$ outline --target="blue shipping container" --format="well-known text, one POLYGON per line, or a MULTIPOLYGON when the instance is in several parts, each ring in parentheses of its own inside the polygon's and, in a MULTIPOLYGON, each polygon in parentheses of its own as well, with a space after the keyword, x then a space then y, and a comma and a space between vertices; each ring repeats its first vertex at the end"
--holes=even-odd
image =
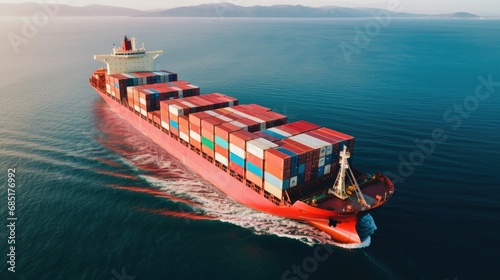
POLYGON ((215 138, 215 143, 221 147, 227 150, 229 149, 229 146, 227 141, 216 135, 215 138))
POLYGON ((278 178, 267 172, 265 172, 264 179, 264 180, 268 182, 274 186, 280 188, 281 190, 285 190, 289 188, 290 186, 290 179, 283 180, 283 181, 278 178))
POLYGON ((304 174, 305 172, 305 164, 303 163, 304 164, 300 164, 298 167, 298 174, 304 174))
POLYGON ((275 149, 277 150, 290 156, 291 156, 291 166, 297 166, 298 162, 298 155, 291 151, 287 149, 279 147, 279 148, 275 149))
POLYGON ((170 120, 170 126, 178 130, 178 128, 179 130, 178 123, 172 120, 170 120))
POLYGON ((247 161, 246 163, 246 167, 248 171, 250 171, 261 178, 263 178, 263 170, 251 163, 252 162, 247 161))
POLYGON ((245 160, 235 154, 231 152, 230 153, 230 161, 234 163, 243 168, 245 168, 245 160))
POLYGON ((325 170, 324 166, 320 167, 319 166, 317 173, 318 177, 323 176, 324 174, 324 168, 325 170))

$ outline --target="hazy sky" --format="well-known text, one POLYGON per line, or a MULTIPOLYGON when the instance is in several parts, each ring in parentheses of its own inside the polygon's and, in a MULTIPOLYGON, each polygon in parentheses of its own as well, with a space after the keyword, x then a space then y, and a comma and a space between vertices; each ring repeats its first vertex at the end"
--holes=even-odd
MULTIPOLYGON (((26 0, 26 2, 55 2, 78 6, 83 6, 91 4, 98 4, 127 7, 143 10, 152 9, 166 9, 181 6, 197 5, 207 3, 218 3, 225 2, 243 6, 285 4, 299 4, 307 6, 327 6, 331 5, 349 7, 366 7, 387 8, 390 2, 399 2, 403 8, 403 12, 426 13, 445 13, 462 11, 469 12, 485 16, 490 15, 500 15, 500 0, 384 0, 386 1, 373 0, 369 1, 365 0, 299 0, 205 0, 186 0, 182 1, 162 0, 59 0, 26 0)), ((18 3, 22 1, 18 0, 0 0, 0 2, 7 3, 18 3)))

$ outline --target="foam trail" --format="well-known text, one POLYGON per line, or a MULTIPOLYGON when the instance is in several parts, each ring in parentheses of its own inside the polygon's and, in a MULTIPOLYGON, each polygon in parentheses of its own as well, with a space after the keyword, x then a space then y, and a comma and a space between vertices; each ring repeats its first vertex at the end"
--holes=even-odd
POLYGON ((370 237, 366 238, 361 244, 345 244, 334 242, 329 235, 305 223, 271 215, 253 210, 245 206, 239 204, 230 199, 224 194, 208 183, 200 181, 189 181, 167 182, 157 178, 143 175, 145 179, 163 191, 175 195, 184 195, 201 204, 196 210, 204 212, 206 215, 214 217, 220 221, 226 222, 246 228, 259 235, 264 234, 275 235, 298 240, 308 245, 323 244, 329 244, 348 249, 358 249, 370 246, 371 241, 370 237))
POLYGON ((174 202, 178 202, 195 207, 203 206, 201 204, 190 200, 181 198, 176 196, 170 195, 168 193, 154 189, 141 187, 131 186, 124 186, 113 184, 108 184, 106 186, 124 190, 142 193, 144 193, 156 196, 166 198, 174 202))
POLYGON ((140 211, 152 213, 170 217, 182 218, 192 220, 213 220, 217 219, 213 217, 208 215, 200 214, 189 212, 185 212, 175 211, 163 209, 151 209, 139 208, 140 211))

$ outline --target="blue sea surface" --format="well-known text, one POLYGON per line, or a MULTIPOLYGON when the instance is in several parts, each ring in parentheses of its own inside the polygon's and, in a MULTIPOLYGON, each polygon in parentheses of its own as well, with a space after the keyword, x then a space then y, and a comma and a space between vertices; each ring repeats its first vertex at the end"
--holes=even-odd
POLYGON ((23 34, 23 18, 0 18, 1 99, 0 120, 0 279, 407 279, 496 279, 500 248, 497 239, 500 222, 500 51, 500 20, 393 19, 379 29, 366 29, 375 19, 247 19, 105 18, 88 18, 52 18, 28 37, 23 34), (367 227, 376 230, 362 249, 349 249, 332 244, 324 234, 304 224, 256 212, 237 204, 130 126, 110 109, 90 87, 88 80, 93 70, 102 66, 92 55, 109 53, 123 34, 136 37, 150 50, 163 49, 164 53, 155 63, 156 68, 177 72, 179 77, 201 87, 203 93, 221 92, 238 98, 241 103, 258 103, 288 116, 290 121, 302 119, 355 136, 354 165, 363 171, 388 173, 396 184, 396 193, 389 203, 371 214, 375 223, 368 221, 367 227), (9 271, 7 181, 9 168, 15 168, 16 184, 15 273, 9 271))

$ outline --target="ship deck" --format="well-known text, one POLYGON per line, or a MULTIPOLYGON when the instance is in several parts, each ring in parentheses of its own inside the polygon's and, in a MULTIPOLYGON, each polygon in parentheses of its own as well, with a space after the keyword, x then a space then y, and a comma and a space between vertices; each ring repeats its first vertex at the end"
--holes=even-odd
MULTIPOLYGON (((322 209, 335 211, 340 213, 345 212, 355 212, 364 210, 364 208, 358 201, 358 199, 354 193, 344 200, 341 199, 332 194, 328 194, 328 190, 323 190, 323 191, 315 193, 301 200, 308 204, 322 209), (312 203, 314 199, 316 203, 312 203)), ((369 205, 376 206, 378 201, 385 201, 391 194, 391 187, 379 180, 370 180, 360 184, 360 188, 366 201, 369 205)))

